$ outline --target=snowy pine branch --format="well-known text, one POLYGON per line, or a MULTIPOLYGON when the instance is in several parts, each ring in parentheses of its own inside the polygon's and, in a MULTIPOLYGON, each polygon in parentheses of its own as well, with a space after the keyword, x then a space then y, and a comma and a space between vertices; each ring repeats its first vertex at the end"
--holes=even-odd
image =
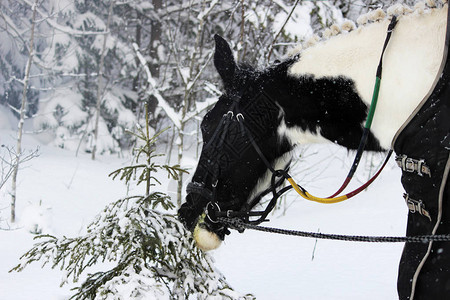
MULTIPOLYGON (((163 296, 172 299, 188 299, 192 297, 199 299, 217 298, 224 299, 253 299, 251 295, 241 296, 230 288, 221 274, 215 270, 211 258, 196 247, 190 233, 185 228, 172 214, 163 211, 174 209, 170 197, 160 192, 153 192, 143 196, 133 196, 120 199, 108 205, 104 209, 88 227, 85 235, 73 238, 64 237, 60 238, 45 234, 36 238, 45 240, 37 243, 21 257, 21 263, 11 270, 19 272, 32 262, 41 262, 43 266, 48 264, 53 268, 60 268, 65 273, 61 285, 66 284, 70 278, 75 283, 95 265, 108 261, 114 265, 109 270, 88 274, 86 279, 76 289, 72 299, 107 299, 121 297, 128 299, 140 298, 151 299, 163 296)), ((178 169, 164 165, 139 165, 122 168, 114 172, 113 176, 121 176, 127 183, 135 176, 128 176, 138 169, 149 169, 155 172, 161 169, 168 171, 171 176, 176 176, 178 169)), ((146 142, 143 147, 154 144, 155 140, 145 134, 146 142)), ((142 155, 156 156, 153 151, 141 151, 142 155)))

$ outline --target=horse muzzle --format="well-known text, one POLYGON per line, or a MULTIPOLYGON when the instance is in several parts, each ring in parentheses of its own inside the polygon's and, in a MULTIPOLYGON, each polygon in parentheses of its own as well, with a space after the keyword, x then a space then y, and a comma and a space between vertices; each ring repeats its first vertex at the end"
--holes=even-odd
POLYGON ((212 221, 206 214, 207 204, 209 203, 209 199, 203 197, 198 193, 189 193, 186 197, 186 202, 182 205, 178 211, 178 215, 179 219, 187 229, 193 233, 193 236, 196 243, 197 247, 205 251, 213 250, 220 246, 225 237, 225 235, 230 233, 228 229, 223 224, 212 221))

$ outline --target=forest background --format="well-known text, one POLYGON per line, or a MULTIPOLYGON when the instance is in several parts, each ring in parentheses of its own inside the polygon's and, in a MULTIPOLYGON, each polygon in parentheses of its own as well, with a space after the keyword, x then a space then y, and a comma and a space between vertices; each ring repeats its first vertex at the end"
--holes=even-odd
MULTIPOLYGON (((288 51, 302 43, 305 47, 326 35, 337 34, 344 22, 354 25, 362 14, 395 4, 415 5, 417 1, 371 0, 343 1, 233 0, 166 1, 158 0, 4 0, 0 2, 0 117, 0 130, 5 123, 6 112, 14 116, 6 122, 17 124, 16 146, 11 146, 9 133, 0 137, 1 196, 0 230, 15 230, 16 200, 16 177, 23 163, 41 154, 39 150, 29 152, 22 149, 22 140, 32 136, 42 146, 66 149, 67 155, 86 157, 86 153, 93 160, 114 155, 126 159, 134 149, 143 145, 138 136, 145 137, 148 144, 152 135, 167 128, 158 138, 158 149, 165 153, 165 163, 178 165, 191 171, 200 152, 202 143, 199 125, 202 117, 221 95, 221 83, 212 63, 214 50, 213 35, 219 34, 229 41, 238 62, 250 64, 262 68, 286 57, 288 51), (147 129, 147 135, 139 135, 147 129), (11 195, 12 201, 5 199, 11 195)), ((220 274, 211 269, 212 260, 197 253, 199 262, 205 265, 210 278, 204 286, 185 287, 190 277, 183 275, 183 281, 177 282, 164 295, 207 293, 214 281, 220 282, 219 294, 234 297, 234 293, 220 274)), ((182 203, 186 176, 181 173, 176 178, 176 192, 172 195, 174 209, 182 203)), ((34 234, 45 233, 45 226, 33 220, 26 229, 34 234)), ((132 286, 141 292, 146 285, 133 282, 132 286)), ((66 181, 72 182, 74 174, 64 174, 66 181)), ((45 167, 59 160, 48 157, 45 167)), ((166 228, 160 228, 160 234, 167 236, 166 228)), ((156 274, 143 274, 142 278, 151 278, 156 274)), ((128 271, 119 279, 130 278, 128 271)), ((27 216, 22 213, 21 227, 27 216)), ((22 191, 22 195, 29 195, 32 191, 22 191)), ((93 294, 103 291, 97 286, 93 294)), ((83 289, 79 289, 79 296, 83 298, 83 289)), ((181 230, 173 233, 177 237, 181 230)))
MULTIPOLYGON (((104 153, 119 153, 132 148, 137 140, 125 132, 145 122, 144 106, 148 105, 148 119, 154 132, 170 127, 161 140, 167 145, 168 158, 176 150, 178 164, 182 165, 183 153, 193 147, 198 152, 202 143, 198 128, 202 116, 220 96, 221 84, 211 60, 214 49, 213 34, 219 34, 230 42, 235 52, 237 61, 263 67, 285 56, 289 49, 318 37, 324 29, 347 20, 354 22, 363 13, 398 2, 412 5, 415 1, 371 0, 345 1, 229 0, 225 1, 209 0, 176 1, 148 0, 45 0, 3 0, 0 5, 0 104, 13 112, 17 117, 19 126, 27 119, 28 127, 26 133, 35 135, 43 142, 78 153, 82 151, 91 153, 92 157, 104 153)), ((180 177, 177 196, 178 206, 181 202, 183 177, 180 177)))

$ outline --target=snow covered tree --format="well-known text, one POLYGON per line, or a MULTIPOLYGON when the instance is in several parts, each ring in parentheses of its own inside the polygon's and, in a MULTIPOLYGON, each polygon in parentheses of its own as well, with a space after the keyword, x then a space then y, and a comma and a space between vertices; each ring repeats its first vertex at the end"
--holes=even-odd
MULTIPOLYGON (((36 53, 30 72, 30 82, 27 94, 28 117, 34 116, 32 124, 35 131, 46 132, 46 141, 50 141, 61 147, 73 150, 80 149, 90 152, 95 144, 99 152, 116 152, 123 148, 129 148, 131 144, 124 133, 126 128, 131 128, 136 121, 132 107, 138 98, 131 88, 132 79, 127 80, 135 68, 131 48, 116 38, 117 34, 106 29, 110 0, 98 1, 68 1, 53 0, 40 2, 37 11, 39 21, 36 25, 35 43, 36 53), (96 94, 99 78, 102 77, 99 129, 95 131, 96 94), (101 52, 105 55, 105 63, 102 72, 103 76, 99 76, 101 52), (98 132, 99 142, 94 143, 94 132, 98 132), (108 39, 102 39, 108 32, 108 39), (108 41, 103 47, 103 40, 108 41)), ((20 107, 23 73, 26 63, 32 11, 32 2, 27 0, 7 0, 0 3, 0 36, 2 43, 0 50, 0 103, 16 110, 20 107)), ((113 25, 120 23, 121 18, 113 14, 113 25)))
POLYGON ((138 128, 134 136, 140 141, 135 151, 135 160, 133 165, 121 168, 109 174, 114 178, 119 178, 129 183, 136 178, 136 184, 145 183, 145 195, 131 196, 120 199, 107 206, 88 227, 85 235, 73 238, 58 238, 48 235, 38 236, 45 241, 36 243, 34 247, 21 257, 22 262, 12 270, 21 271, 30 263, 38 261, 64 270, 63 285, 71 277, 75 283, 95 264, 106 261, 113 265, 110 269, 89 274, 73 295, 72 299, 188 299, 192 297, 199 299, 252 299, 252 295, 243 296, 232 290, 223 277, 214 267, 211 257, 195 247, 190 234, 170 211, 175 206, 166 194, 155 190, 159 182, 156 176, 157 171, 165 170, 169 176, 176 179, 183 170, 176 166, 170 166, 157 163, 156 144, 157 136, 151 137, 149 127, 138 128))
MULTIPOLYGON (((76 147, 82 146, 82 150, 93 153, 117 152, 121 149, 130 147, 131 143, 125 134, 125 130, 131 128, 137 120, 130 104, 136 102, 137 96, 132 90, 129 75, 135 67, 132 58, 132 49, 117 38, 116 29, 122 18, 117 16, 116 6, 113 1, 74 1, 71 14, 64 17, 65 21, 73 30, 67 34, 67 41, 73 46, 72 51, 68 45, 61 47, 65 51, 61 57, 60 62, 72 63, 70 73, 78 75, 72 78, 70 88, 74 96, 68 102, 62 93, 56 97, 52 94, 45 111, 53 111, 57 108, 62 107, 63 112, 71 114, 73 106, 76 113, 71 116, 63 115, 62 119, 63 123, 59 125, 61 135, 56 134, 61 146, 74 149, 69 140, 75 138, 78 144, 76 147)), ((54 119, 48 117, 41 120, 45 123, 57 125, 54 119)))

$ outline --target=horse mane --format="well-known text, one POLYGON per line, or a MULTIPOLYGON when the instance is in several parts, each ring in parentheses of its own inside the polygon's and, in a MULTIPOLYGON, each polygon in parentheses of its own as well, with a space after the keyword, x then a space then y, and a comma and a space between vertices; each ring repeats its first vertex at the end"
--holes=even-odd
POLYGON ((300 43, 287 52, 287 56, 292 57, 298 54, 302 51, 306 49, 314 46, 318 43, 325 41, 336 36, 348 33, 355 30, 362 30, 367 26, 373 23, 380 22, 386 19, 391 19, 394 15, 398 17, 400 16, 413 14, 420 15, 429 13, 434 9, 441 9, 449 0, 427 0, 425 1, 416 3, 412 8, 405 4, 398 3, 391 6, 384 10, 381 8, 375 9, 363 14, 357 18, 356 23, 351 20, 346 19, 345 21, 340 24, 334 24, 317 34, 310 37, 302 43, 300 43))

